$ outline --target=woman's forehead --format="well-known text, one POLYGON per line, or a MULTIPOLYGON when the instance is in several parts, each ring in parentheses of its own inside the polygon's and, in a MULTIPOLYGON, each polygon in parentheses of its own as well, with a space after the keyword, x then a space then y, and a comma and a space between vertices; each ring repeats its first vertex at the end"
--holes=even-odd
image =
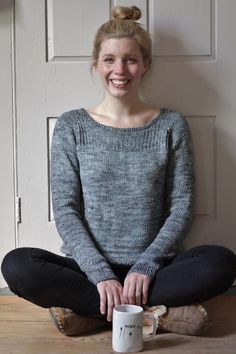
POLYGON ((103 55, 106 53, 110 54, 115 53, 125 52, 129 53, 138 54, 140 53, 140 49, 139 45, 135 39, 131 38, 125 38, 113 38, 105 39, 101 44, 100 54, 103 55))

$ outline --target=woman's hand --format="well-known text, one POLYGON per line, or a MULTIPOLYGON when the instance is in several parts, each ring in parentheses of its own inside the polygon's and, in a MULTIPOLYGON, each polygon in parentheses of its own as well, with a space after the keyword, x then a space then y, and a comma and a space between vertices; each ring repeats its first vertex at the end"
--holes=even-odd
POLYGON ((130 304, 143 305, 147 303, 149 286, 151 282, 151 278, 146 275, 140 273, 134 272, 132 272, 127 275, 124 282, 123 292, 123 296, 125 303, 130 304))
POLYGON ((124 303, 123 294, 123 290, 122 286, 119 281, 115 280, 116 279, 111 279, 109 280, 103 281, 98 283, 97 285, 97 289, 99 293, 100 297, 100 312, 105 315, 107 312, 107 320, 110 321, 112 320, 112 312, 114 307, 119 304, 124 303))

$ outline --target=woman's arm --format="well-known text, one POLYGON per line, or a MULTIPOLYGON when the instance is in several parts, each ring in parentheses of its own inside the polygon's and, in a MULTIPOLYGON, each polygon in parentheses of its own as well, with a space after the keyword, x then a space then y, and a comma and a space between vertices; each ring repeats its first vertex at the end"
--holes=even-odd
POLYGON ((141 255, 130 271, 130 273, 135 272, 141 273, 147 275, 152 278, 157 270, 161 268, 163 259, 170 253, 175 253, 177 247, 183 240, 190 227, 193 217, 193 213, 195 194, 194 171, 194 164, 191 134, 187 123, 182 116, 179 114, 170 128, 169 155, 166 177, 166 219, 155 239, 151 244, 141 255))
POLYGON ((87 276, 89 280, 95 284, 108 279, 118 279, 115 275, 104 257, 100 254, 83 222, 81 213, 82 191, 80 180, 80 168, 78 159, 76 153, 76 147, 75 126, 77 117, 67 111, 58 119, 54 130, 51 151, 51 183, 53 207, 55 221, 58 232, 67 248, 82 270, 87 276))

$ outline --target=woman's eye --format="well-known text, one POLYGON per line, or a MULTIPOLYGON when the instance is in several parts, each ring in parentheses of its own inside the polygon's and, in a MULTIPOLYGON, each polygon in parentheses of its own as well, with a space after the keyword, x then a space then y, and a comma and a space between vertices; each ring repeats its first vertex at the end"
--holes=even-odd
POLYGON ((134 58, 128 58, 127 61, 129 63, 136 63, 136 59, 134 58))
POLYGON ((108 63, 112 63, 113 62, 113 58, 105 58, 104 61, 108 63))

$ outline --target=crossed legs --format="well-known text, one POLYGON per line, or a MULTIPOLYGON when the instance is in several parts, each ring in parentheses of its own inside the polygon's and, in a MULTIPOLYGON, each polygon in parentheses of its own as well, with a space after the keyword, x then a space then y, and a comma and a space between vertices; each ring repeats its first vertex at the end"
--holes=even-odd
MULTIPOLYGON (((60 256, 44 250, 35 248, 19 248, 8 253, 5 257, 2 264, 2 272, 11 290, 16 294, 42 307, 48 308, 57 306, 71 309, 80 315, 99 316, 100 299, 96 286, 89 281, 73 259, 60 256)), ((206 245, 195 247, 175 258, 169 264, 158 271, 150 287, 148 306, 163 304, 168 307, 182 306, 205 301, 226 291, 232 284, 236 276, 236 255, 228 249, 221 246, 206 245)), ((122 284, 129 269, 128 266, 111 265, 122 284)))

